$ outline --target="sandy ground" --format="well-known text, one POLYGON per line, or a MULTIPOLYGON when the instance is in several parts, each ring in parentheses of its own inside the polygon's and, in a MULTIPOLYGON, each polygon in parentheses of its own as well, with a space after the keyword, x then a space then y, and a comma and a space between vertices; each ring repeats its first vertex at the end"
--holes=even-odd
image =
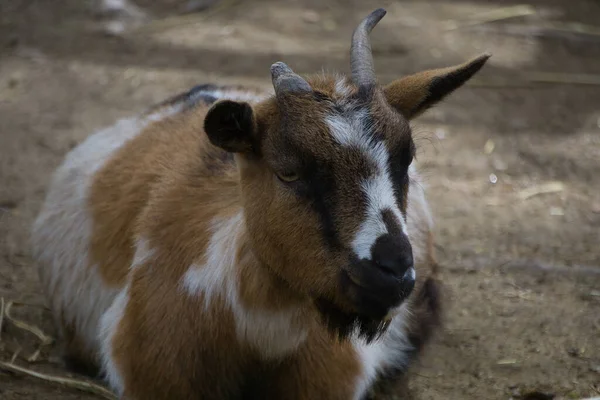
MULTIPOLYGON (((382 82, 422 69, 459 63, 485 50, 495 55, 476 80, 416 122, 420 162, 424 170, 437 223, 439 254, 448 295, 446 325, 414 372, 413 389, 418 399, 466 399, 553 398, 525 396, 529 391, 539 391, 569 400, 600 394, 600 85, 539 82, 553 73, 564 79, 600 79, 600 37, 538 28, 552 21, 594 23, 600 22, 600 3, 594 0, 533 0, 536 15, 475 24, 485 12, 522 3, 515 1, 408 1, 274 0, 246 2, 194 16, 195 24, 162 19, 137 32, 114 37, 98 31, 103 21, 91 13, 85 2, 70 0, 59 2, 22 0, 0 2, 0 296, 6 301, 19 301, 28 304, 14 309, 14 316, 54 334, 28 250, 28 231, 43 198, 50 174, 68 151, 92 131, 195 84, 212 81, 268 85, 270 63, 282 59, 300 73, 334 70, 348 71, 349 36, 357 21, 376 7, 385 6, 389 12, 372 35, 377 70, 382 82)), ((17 364, 48 373, 66 376, 54 346, 44 346, 36 360, 26 361, 39 347, 39 339, 4 319, 0 342, 0 360, 8 360, 15 354, 17 364)), ((0 371, 0 399, 91 399, 96 397, 34 379, 0 371)), ((138 2, 160 18, 169 17, 182 1, 138 2)))

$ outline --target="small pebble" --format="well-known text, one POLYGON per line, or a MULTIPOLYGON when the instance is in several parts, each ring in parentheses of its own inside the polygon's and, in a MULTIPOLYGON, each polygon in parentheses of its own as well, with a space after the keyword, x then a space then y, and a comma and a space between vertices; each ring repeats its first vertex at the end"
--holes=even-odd
POLYGON ((564 210, 560 207, 551 207, 549 211, 550 215, 555 216, 564 216, 564 210))
POLYGON ((492 184, 496 184, 498 180, 498 177, 493 173, 492 172, 489 176, 489 180, 492 184))
POLYGON ((487 140, 484 146, 484 148, 483 150, 484 154, 488 155, 492 153, 495 147, 495 143, 490 139, 488 140, 487 140))

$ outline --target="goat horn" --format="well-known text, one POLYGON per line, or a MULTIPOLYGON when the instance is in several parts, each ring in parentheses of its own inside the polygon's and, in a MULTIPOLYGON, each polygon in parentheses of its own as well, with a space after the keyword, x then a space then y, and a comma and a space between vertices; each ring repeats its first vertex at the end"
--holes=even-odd
POLYGON ((359 86, 375 84, 376 79, 375 75, 369 35, 372 30, 379 21, 385 16, 386 12, 383 8, 379 8, 363 19, 353 33, 351 48, 351 64, 352 78, 355 84, 359 86))
POLYGON ((296 74, 283 62, 277 62, 270 67, 272 80, 276 95, 278 97, 283 93, 311 92, 312 89, 306 80, 296 74))

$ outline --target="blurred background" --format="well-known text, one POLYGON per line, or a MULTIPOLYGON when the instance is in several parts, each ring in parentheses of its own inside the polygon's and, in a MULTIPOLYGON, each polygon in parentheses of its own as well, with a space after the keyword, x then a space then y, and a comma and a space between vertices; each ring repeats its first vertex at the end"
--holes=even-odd
MULTIPOLYGON (((42 373, 67 376, 57 357, 57 347, 43 336, 54 334, 28 250, 28 231, 43 198, 49 178, 66 153, 91 132, 194 85, 209 82, 252 84, 270 89, 269 66, 277 60, 286 61, 297 73, 314 73, 322 70, 348 72, 350 36, 357 23, 373 9, 384 6, 389 13, 371 34, 376 70, 382 84, 418 70, 455 65, 487 50, 494 55, 474 80, 414 123, 419 165, 425 176, 437 225, 438 254, 447 288, 446 325, 413 372, 413 388, 417 399, 580 399, 600 394, 600 0, 429 0, 399 1, 377 0, 135 0, 54 1, 0 0, 0 310, 0 362, 10 361, 42 373)), ((0 368, 0 399, 92 399, 98 397, 0 368)))

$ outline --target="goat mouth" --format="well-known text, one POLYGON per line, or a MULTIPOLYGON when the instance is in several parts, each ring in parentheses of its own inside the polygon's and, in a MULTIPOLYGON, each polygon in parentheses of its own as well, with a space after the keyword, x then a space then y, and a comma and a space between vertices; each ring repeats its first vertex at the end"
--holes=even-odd
POLYGON ((402 304, 409 294, 403 290, 401 280, 388 279, 383 281, 365 282, 360 277, 350 271, 343 269, 339 275, 337 300, 316 296, 315 303, 325 325, 329 332, 341 339, 355 335, 369 342, 377 338, 387 330, 393 316, 393 312, 402 304))
POLYGON ((400 305, 409 295, 403 288, 402 282, 394 280, 383 285, 368 285, 362 282, 350 273, 342 271, 340 275, 340 282, 341 294, 348 302, 352 310, 358 314, 376 320, 382 320, 386 318, 391 310, 400 305))

